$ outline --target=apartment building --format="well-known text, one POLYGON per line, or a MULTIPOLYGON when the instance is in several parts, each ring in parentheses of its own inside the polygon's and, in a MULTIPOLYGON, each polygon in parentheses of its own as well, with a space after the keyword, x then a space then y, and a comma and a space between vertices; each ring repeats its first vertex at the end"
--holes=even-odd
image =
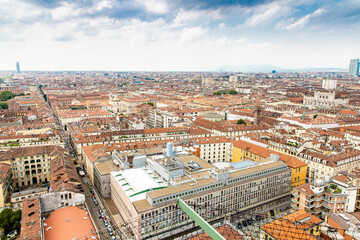
POLYGON ((196 155, 202 159, 209 162, 209 163, 222 162, 231 162, 232 160, 232 154, 233 150, 232 148, 233 144, 233 140, 222 136, 216 136, 218 137, 199 138, 195 140, 194 140, 193 144, 195 144, 193 146, 196 150, 196 155))
POLYGON ((310 184, 308 183, 294 188, 292 201, 291 205, 293 209, 299 210, 303 210, 315 215, 323 218, 329 213, 339 213, 344 212, 350 210, 354 210, 356 201, 357 187, 351 186, 346 187, 342 184, 337 181, 331 181, 317 180, 310 184))
POLYGON ((309 105, 321 107, 325 107, 329 108, 338 106, 339 105, 346 105, 349 103, 349 99, 341 98, 340 97, 336 95, 336 92, 328 91, 315 91, 313 96, 304 96, 303 99, 303 104, 305 105, 309 105))
POLYGON ((267 144, 265 144, 248 139, 242 138, 243 140, 234 141, 233 145, 232 162, 240 162, 249 160, 256 162, 260 161, 266 158, 275 158, 280 160, 287 164, 287 165, 292 172, 291 186, 295 187, 306 183, 307 169, 307 164, 300 160, 294 156, 289 156, 285 154, 269 149, 267 144))
POLYGON ((182 120, 178 115, 173 112, 165 111, 163 111, 159 109, 152 109, 149 115, 148 116, 146 124, 147 128, 166 128, 173 127, 175 123, 179 122, 182 120))
POLYGON ((59 120, 62 126, 64 126, 69 123, 80 121, 85 119, 94 118, 101 118, 112 117, 112 114, 102 109, 82 109, 80 110, 76 110, 61 112, 59 114, 59 120))
POLYGON ((253 209, 259 212, 267 211, 275 207, 286 207, 289 203, 291 172, 282 161, 274 161, 267 159, 251 166, 239 166, 235 165, 228 168, 221 168, 217 169, 211 164, 183 151, 173 151, 169 144, 166 153, 132 159, 133 168, 112 172, 110 176, 111 190, 111 197, 123 218, 127 222, 131 222, 130 226, 137 239, 159 239, 190 230, 193 226, 191 218, 181 210, 176 203, 177 197, 182 199, 191 206, 208 222, 215 221, 234 214, 253 209))
POLYGON ((61 147, 55 146, 35 146, 33 147, 13 148, 4 152, 0 156, 0 160, 1 162, 10 164, 12 167, 13 177, 16 187, 29 185, 34 184, 38 184, 44 181, 50 181, 50 164, 53 159, 64 156, 69 156, 65 149, 61 147))
POLYGON ((307 148, 300 152, 297 156, 300 160, 308 164, 308 169, 307 176, 308 180, 323 179, 326 177, 331 177, 336 176, 339 172, 344 171, 355 171, 360 164, 360 151, 355 149, 349 149, 342 151, 337 154, 328 155, 316 150, 307 148))
POLYGON ((132 130, 125 130, 115 131, 100 133, 95 133, 79 134, 75 131, 70 131, 71 144, 75 146, 78 154, 81 154, 81 148, 85 146, 93 145, 98 144, 111 144, 136 142, 137 148, 141 148, 143 142, 152 141, 170 140, 185 141, 190 142, 193 138, 206 137, 211 136, 211 132, 200 128, 194 127, 173 127, 171 128, 156 128, 152 129, 132 130))
POLYGON ((324 221, 309 213, 302 210, 300 210, 285 216, 272 222, 266 224, 261 227, 261 231, 262 235, 261 240, 279 240, 292 239, 315 240, 320 238, 321 232, 321 225, 324 221))

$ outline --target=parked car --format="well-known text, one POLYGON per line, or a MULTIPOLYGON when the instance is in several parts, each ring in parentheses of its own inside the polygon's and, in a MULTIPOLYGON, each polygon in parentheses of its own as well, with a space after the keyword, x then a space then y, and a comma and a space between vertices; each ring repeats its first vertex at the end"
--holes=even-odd
POLYGON ((7 239, 10 240, 15 239, 17 234, 18 234, 17 230, 15 230, 11 231, 11 232, 7 234, 7 239))
POLYGON ((244 220, 243 222, 242 220, 242 225, 245 227, 249 226, 248 225, 246 220, 244 220))

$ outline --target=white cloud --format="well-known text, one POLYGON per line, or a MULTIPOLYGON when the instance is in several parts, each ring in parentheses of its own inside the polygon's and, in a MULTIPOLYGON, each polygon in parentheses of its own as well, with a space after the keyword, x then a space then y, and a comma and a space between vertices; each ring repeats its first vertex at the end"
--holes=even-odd
POLYGON ((308 14, 306 15, 295 22, 285 27, 286 28, 284 29, 291 30, 305 26, 310 20, 311 18, 316 17, 322 14, 325 10, 322 8, 320 8, 313 12, 314 13, 308 14))
POLYGON ((254 10, 256 13, 254 14, 249 18, 245 21, 245 25, 252 26, 260 25, 261 24, 268 23, 274 20, 287 15, 290 14, 291 10, 290 8, 284 5, 279 5, 276 3, 270 3, 272 4, 263 5, 254 10))
POLYGON ((54 9, 51 12, 52 19, 55 21, 58 21, 69 20, 69 18, 79 16, 80 11, 81 10, 74 5, 76 4, 65 2, 63 2, 61 6, 54 9))
POLYGON ((187 10, 181 9, 177 14, 174 20, 174 24, 178 25, 182 25, 190 23, 199 20, 201 20, 203 24, 204 22, 209 21, 220 19, 222 18, 222 14, 221 14, 220 10, 187 10))
POLYGON ((194 27, 190 28, 184 28, 182 31, 180 38, 180 42, 184 42, 191 41, 195 40, 205 35, 207 31, 204 29, 200 27, 194 27))
POLYGON ((140 0, 139 2, 145 6, 145 8, 147 11, 159 14, 167 13, 169 9, 167 2, 163 0, 140 0))

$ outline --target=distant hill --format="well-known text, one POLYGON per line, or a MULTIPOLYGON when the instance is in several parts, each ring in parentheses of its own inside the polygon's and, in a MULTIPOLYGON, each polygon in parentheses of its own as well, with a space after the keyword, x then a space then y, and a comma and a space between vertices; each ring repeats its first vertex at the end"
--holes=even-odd
POLYGON ((265 65, 238 65, 237 66, 233 65, 224 65, 220 67, 217 71, 221 70, 225 72, 272 72, 270 71, 275 70, 278 72, 347 72, 347 69, 341 68, 315 68, 317 67, 311 68, 305 68, 291 69, 287 69, 271 65, 265 65))

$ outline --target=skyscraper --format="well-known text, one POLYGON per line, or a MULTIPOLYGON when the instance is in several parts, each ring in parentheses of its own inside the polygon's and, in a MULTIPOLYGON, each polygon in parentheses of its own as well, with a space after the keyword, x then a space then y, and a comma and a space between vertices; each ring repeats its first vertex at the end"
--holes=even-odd
POLYGON ((20 73, 20 66, 19 62, 16 62, 16 67, 17 73, 20 73))
POLYGON ((358 76, 359 74, 359 59, 352 59, 350 60, 349 71, 349 75, 354 76, 358 76))

